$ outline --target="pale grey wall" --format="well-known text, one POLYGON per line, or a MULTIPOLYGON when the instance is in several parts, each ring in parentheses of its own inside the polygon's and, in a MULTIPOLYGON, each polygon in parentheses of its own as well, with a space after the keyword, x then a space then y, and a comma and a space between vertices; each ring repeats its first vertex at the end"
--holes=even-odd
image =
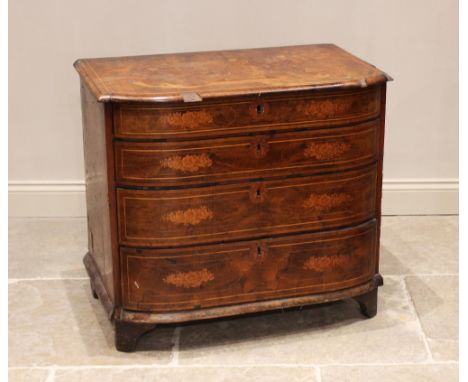
POLYGON ((318 1, 238 0, 157 1, 103 0, 14 0, 9 3, 10 20, 9 67, 10 73, 9 126, 9 178, 13 181, 62 181, 83 179, 82 141, 78 77, 71 65, 76 58, 254 47, 333 42, 384 70, 396 79, 388 86, 388 116, 384 174, 386 179, 456 178, 458 174, 458 6, 457 0, 322 0, 318 1))

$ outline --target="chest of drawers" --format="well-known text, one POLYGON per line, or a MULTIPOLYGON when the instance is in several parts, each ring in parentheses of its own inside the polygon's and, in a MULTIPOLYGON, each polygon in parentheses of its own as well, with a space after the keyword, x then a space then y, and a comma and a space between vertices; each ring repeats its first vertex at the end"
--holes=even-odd
POLYGON ((139 337, 159 324, 191 321, 354 298, 366 316, 375 316, 377 307, 377 287, 383 283, 378 271, 380 214, 386 83, 389 78, 382 72, 332 44, 272 48, 81 60, 74 63, 81 79, 89 248, 84 260, 94 296, 99 298, 115 326, 117 350, 133 351, 139 337))

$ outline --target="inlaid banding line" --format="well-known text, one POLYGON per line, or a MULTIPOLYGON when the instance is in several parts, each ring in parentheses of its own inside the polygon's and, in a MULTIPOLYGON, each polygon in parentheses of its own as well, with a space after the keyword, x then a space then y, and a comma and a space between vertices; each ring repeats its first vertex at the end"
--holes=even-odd
POLYGON ((130 132, 126 131, 121 135, 125 136, 132 135, 138 136, 145 135, 151 136, 158 135, 179 135, 196 134, 206 132, 233 130, 243 130, 251 128, 256 128, 259 130, 269 130, 271 127, 303 125, 312 124, 317 125, 324 122, 330 123, 339 122, 346 120, 351 121, 360 121, 375 118, 381 113, 378 111, 376 112, 361 114, 357 113, 353 114, 349 114, 343 117, 339 118, 317 119, 292 122, 270 123, 265 123, 253 125, 243 125, 232 127, 228 127, 208 129, 196 129, 182 132, 177 130, 161 132, 162 131, 144 132, 130 132))
MULTIPOLYGON (((208 197, 212 196, 223 195, 241 193, 249 193, 251 190, 240 190, 238 191, 233 191, 220 193, 184 196, 180 197, 159 198, 139 197, 132 197, 124 196, 123 200, 124 199, 131 200, 171 200, 186 199, 208 197)), ((375 170, 369 171, 364 174, 355 177, 325 181, 301 184, 286 185, 282 186, 267 187, 266 190, 269 190, 285 188, 298 187, 312 185, 324 184, 344 182, 348 181, 362 178, 373 174, 375 170)))
MULTIPOLYGON (((312 289, 316 289, 317 285, 318 284, 314 284, 301 287, 287 288, 275 290, 264 291, 250 292, 239 294, 206 298, 203 299, 204 302, 237 298, 240 296, 249 296, 254 295, 265 296, 272 295, 276 296, 280 293, 287 292, 312 289)), ((366 280, 371 279, 374 273, 371 269, 367 273, 359 275, 359 276, 337 282, 326 283, 320 284, 324 287, 324 289, 336 286, 341 286, 344 284, 350 284, 358 281, 359 280, 366 280)), ((166 306, 169 304, 167 302, 163 303, 144 303, 145 306, 166 306)), ((191 303, 194 301, 189 299, 190 300, 185 300, 177 301, 176 304, 184 304, 191 303)), ((171 294, 171 297, 175 298, 184 296, 188 295, 185 293, 183 294, 171 294)), ((208 291, 206 292, 202 292, 196 293, 202 296, 208 294, 212 293, 212 291, 208 291)), ((372 280, 368 282, 371 284, 372 280)))
POLYGON ((165 239, 166 240, 173 240, 203 237, 222 235, 226 234, 235 233, 258 231, 260 232, 268 229, 290 227, 311 224, 315 225, 319 224, 323 222, 344 221, 354 220, 355 219, 369 217, 370 213, 361 213, 359 214, 351 215, 343 217, 331 219, 323 219, 311 221, 290 224, 286 224, 273 226, 267 226, 260 228, 251 228, 245 229, 211 233, 204 234, 190 235, 179 236, 163 237, 153 237, 129 236, 126 231, 126 224, 125 227, 125 239, 136 240, 151 240, 149 241, 165 239))
POLYGON ((268 143, 272 144, 279 143, 283 143, 300 141, 321 140, 326 140, 351 136, 362 135, 366 134, 372 131, 377 131, 377 124, 374 125, 370 127, 366 126, 365 130, 355 131, 357 132, 351 132, 347 134, 339 134, 325 135, 321 135, 316 137, 312 137, 299 139, 294 139, 274 140, 268 141, 268 143))
MULTIPOLYGON (((380 98, 380 90, 369 88, 365 90, 361 89, 357 91, 345 91, 341 90, 324 94, 317 94, 310 96, 303 96, 296 99, 301 100, 322 99, 331 98, 335 99, 342 97, 350 97, 358 95, 367 96, 374 94, 376 98, 380 98)), ((119 111, 124 110, 167 110, 171 111, 179 110, 183 111, 188 110, 199 110, 201 106, 185 104, 184 106, 166 106, 162 105, 157 107, 151 106, 124 106, 119 108, 119 111)), ((204 109, 209 108, 219 108, 220 105, 250 105, 253 101, 239 101, 237 102, 217 102, 204 106, 204 109)), ((286 96, 275 96, 277 97, 266 99, 264 100, 271 103, 273 102, 282 101, 291 101, 291 98, 286 96)))
MULTIPOLYGON (((295 168, 318 167, 323 166, 325 162, 317 163, 310 162, 302 165, 281 167, 274 167, 262 169, 243 170, 237 171, 227 171, 220 173, 208 173, 199 175, 195 175, 172 177, 155 178, 151 177, 136 177, 124 176, 125 179, 140 180, 173 180, 186 179, 207 177, 224 175, 227 174, 236 174, 249 173, 269 171, 276 171, 290 169, 295 168)), ((363 160, 368 159, 372 159, 377 154, 373 153, 365 156, 357 157, 357 158, 338 161, 333 160, 332 163, 334 165, 340 164, 347 163, 351 164, 363 160)))

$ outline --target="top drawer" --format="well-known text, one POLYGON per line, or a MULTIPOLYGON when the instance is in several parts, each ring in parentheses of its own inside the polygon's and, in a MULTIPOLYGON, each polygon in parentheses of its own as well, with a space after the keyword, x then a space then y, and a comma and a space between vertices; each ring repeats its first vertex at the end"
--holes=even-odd
POLYGON ((189 103, 182 105, 126 104, 115 104, 114 109, 114 133, 116 137, 135 139, 162 139, 224 135, 270 130, 282 130, 304 126, 327 126, 355 122, 377 117, 380 110, 380 86, 350 91, 329 92, 286 96, 286 94, 266 97, 259 97, 229 102, 189 103))

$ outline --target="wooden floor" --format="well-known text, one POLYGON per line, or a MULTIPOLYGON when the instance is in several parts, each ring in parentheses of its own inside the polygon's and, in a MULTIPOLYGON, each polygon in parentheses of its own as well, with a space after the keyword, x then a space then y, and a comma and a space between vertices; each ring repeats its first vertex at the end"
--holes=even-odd
POLYGON ((135 353, 120 353, 115 350, 112 328, 99 302, 92 298, 82 260, 87 247, 86 220, 81 218, 59 219, 11 218, 9 232, 9 347, 10 381, 127 381, 276 381, 351 381, 445 381, 457 381, 458 367, 458 216, 404 216, 383 218, 381 258, 381 272, 386 284, 379 289, 379 312, 374 319, 363 319, 355 302, 347 301, 314 307, 206 322, 178 327, 171 326, 161 327, 143 337, 135 353))

